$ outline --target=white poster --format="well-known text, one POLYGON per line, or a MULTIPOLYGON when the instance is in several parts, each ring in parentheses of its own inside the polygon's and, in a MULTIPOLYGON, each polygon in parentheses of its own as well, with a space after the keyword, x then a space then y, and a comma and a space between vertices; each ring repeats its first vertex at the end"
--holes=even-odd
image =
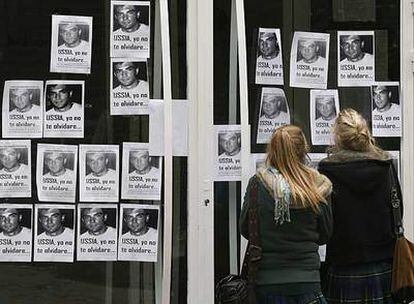
POLYGON ((310 112, 311 134, 312 145, 329 145, 333 144, 333 134, 332 129, 335 122, 337 116, 340 111, 338 91, 336 90, 310 90, 310 112))
POLYGON ((330 35, 322 33, 302 32, 295 32, 292 43, 290 59, 290 86, 293 87, 326 89, 327 85, 329 52, 329 41, 330 35))
POLYGON ((148 143, 131 143, 123 142, 122 169, 122 184, 121 199, 141 200, 161 200, 162 172, 162 158, 158 156, 151 156, 149 153, 148 143))
POLYGON ((55 204, 53 205, 35 204, 35 226, 34 249, 34 262, 73 262, 74 244, 74 230, 75 206, 73 205, 55 204))
POLYGON ((36 177, 37 189, 39 201, 54 202, 66 202, 75 203, 77 172, 77 166, 78 146, 73 145, 37 144, 37 158, 36 177))
POLYGON ((80 191, 80 201, 89 202, 118 202, 119 198, 119 145, 80 145, 79 149, 80 191))
POLYGON ((80 16, 52 15, 51 51, 50 60, 50 72, 65 73, 75 73, 90 74, 91 65, 92 43, 92 17, 80 16))
POLYGON ((44 137, 55 138, 83 138, 84 134, 84 81, 72 80, 52 80, 46 81, 45 98, 44 137))
POLYGON ((129 57, 150 58, 150 1, 111 1, 111 26, 112 32, 110 42, 111 57, 129 57))
POLYGON ((31 204, 0 204, 0 262, 31 262, 32 256, 32 229, 33 207, 31 204))
POLYGON ((328 155, 327 153, 308 153, 308 160, 307 165, 315 169, 316 170, 318 170, 319 164, 320 161, 325 158, 329 156, 328 155))
POLYGON ((272 28, 259 28, 256 58, 256 69, 255 84, 283 85, 284 83, 283 74, 282 49, 280 29, 272 28))
POLYGON ((400 159, 400 151, 396 150, 397 151, 387 151, 391 156, 393 164, 395 168, 398 175, 398 178, 401 182, 401 171, 400 166, 401 168, 400 159))
POLYGON ((372 132, 374 137, 402 137, 402 115, 399 88, 399 82, 375 82, 371 88, 372 112, 372 132))
POLYGON ((257 172, 259 168, 267 166, 266 165, 266 163, 267 153, 251 153, 251 160, 250 158, 251 164, 250 162, 251 170, 251 175, 253 175, 257 172))
POLYGON ((115 204, 78 204, 77 221, 77 261, 113 261, 117 260, 117 253, 118 213, 118 206, 115 204))
POLYGON ((356 87, 371 86, 375 80, 375 44, 374 31, 338 31, 338 87, 356 87))
POLYGON ((147 63, 146 59, 120 58, 113 58, 111 61, 111 81, 112 85, 110 111, 111 115, 138 115, 149 114, 148 108, 149 94, 149 89, 147 69, 147 63))
POLYGON ((157 262, 158 247, 159 241, 158 229, 160 212, 159 206, 155 205, 125 204, 121 204, 120 217, 119 243, 118 254, 118 260, 125 261, 134 261, 157 262))
POLYGON ((4 82, 2 113, 2 138, 42 138, 43 115, 42 113, 43 105, 43 81, 35 81, 29 80, 27 81, 12 80, 4 82))
POLYGON ((214 135, 213 142, 215 145, 215 159, 214 163, 215 181, 234 181, 241 180, 241 130, 240 125, 216 125, 214 135))
POLYGON ((283 89, 271 87, 263 87, 261 93, 260 104, 260 108, 258 120, 257 137, 257 144, 265 144, 269 142, 274 132, 277 128, 290 123, 290 113, 289 108, 285 94, 283 89))
POLYGON ((0 140, 0 197, 31 197, 31 145, 30 140, 0 140))

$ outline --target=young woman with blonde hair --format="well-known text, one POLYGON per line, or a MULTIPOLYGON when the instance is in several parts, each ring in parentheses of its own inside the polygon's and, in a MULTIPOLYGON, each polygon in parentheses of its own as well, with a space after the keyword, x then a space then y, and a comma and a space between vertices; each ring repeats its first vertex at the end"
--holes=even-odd
POLYGON ((377 146, 365 120, 359 113, 352 109, 345 109, 340 112, 334 125, 334 146, 329 149, 329 156, 320 162, 319 171, 329 177, 333 183, 332 206, 334 221, 333 235, 327 246, 327 255, 326 259, 328 266, 324 291, 328 303, 392 303, 390 292, 392 260, 395 241, 391 219, 390 196, 390 170, 392 165, 390 155, 377 146))
POLYGON ((309 149, 303 133, 299 127, 289 125, 277 128, 268 146, 266 166, 260 168, 251 179, 247 188, 240 219, 241 233, 248 239, 248 216, 252 198, 256 198, 259 227, 259 235, 262 252, 262 257, 258 269, 256 291, 259 303, 267 304, 284 303, 326 303, 321 292, 319 271, 320 265, 320 259, 318 253, 318 246, 327 242, 331 232, 332 224, 332 216, 329 201, 331 189, 331 182, 327 178, 305 164, 307 153, 309 149), (255 196, 250 195, 254 188, 257 192, 255 196))

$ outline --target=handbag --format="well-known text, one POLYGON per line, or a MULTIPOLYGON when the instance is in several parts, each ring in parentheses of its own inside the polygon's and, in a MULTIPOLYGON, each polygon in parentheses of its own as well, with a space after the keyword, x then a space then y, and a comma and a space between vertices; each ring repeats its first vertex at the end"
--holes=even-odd
POLYGON ((247 248, 244 259, 242 269, 240 275, 229 274, 218 282, 215 289, 217 303, 222 304, 252 304, 256 303, 255 291, 256 277, 259 264, 262 254, 262 250, 260 246, 259 231, 257 204, 257 181, 254 177, 250 194, 250 205, 248 217, 248 224, 249 238, 247 248))
POLYGON ((394 167, 391 163, 391 189, 390 193, 391 197, 391 205, 393 217, 394 228, 394 232, 396 236, 396 242, 394 252, 392 275, 391 293, 394 299, 397 303, 409 303, 414 300, 414 244, 404 237, 404 230, 402 222, 402 197, 401 190, 396 172, 394 167))

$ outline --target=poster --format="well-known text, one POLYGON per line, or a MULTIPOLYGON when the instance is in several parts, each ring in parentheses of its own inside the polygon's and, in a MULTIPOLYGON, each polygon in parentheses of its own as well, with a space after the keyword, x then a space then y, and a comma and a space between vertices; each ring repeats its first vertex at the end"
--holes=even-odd
POLYGON ((333 134, 332 130, 337 116, 340 111, 339 104, 339 98, 337 90, 310 90, 310 112, 311 134, 312 145, 329 145, 333 144, 333 134))
POLYGON ((259 28, 257 40, 256 66, 255 81, 256 84, 283 85, 284 83, 283 75, 282 50, 280 29, 272 28, 259 28))
POLYGON ((400 182, 401 180, 401 166, 400 155, 400 151, 396 150, 394 151, 387 151, 391 156, 392 162, 395 168, 398 175, 398 178, 400 182))
POLYGON ((307 88, 326 89, 327 87, 329 50, 329 41, 330 35, 322 33, 302 32, 295 32, 292 43, 290 59, 290 87, 296 87, 307 88))
POLYGON ((377 82, 371 87, 372 113, 372 132, 374 137, 402 137, 402 115, 400 98, 399 87, 399 82, 377 82))
POLYGON ((267 144, 270 140, 274 132, 277 128, 290 123, 290 113, 289 108, 285 94, 283 89, 271 87, 263 87, 261 93, 260 104, 260 108, 258 120, 257 137, 257 144, 267 144))
POLYGON ((44 131, 44 137, 53 138, 83 138, 84 134, 84 81, 72 80, 52 80, 46 81, 45 100, 44 131))
POLYGON ((338 87, 358 87, 371 86, 375 80, 375 44, 374 31, 338 31, 338 87))
POLYGON ((241 180, 241 130, 240 125, 216 125, 215 129, 213 142, 215 146, 215 158, 214 163, 215 181, 234 181, 241 180))
POLYGON ((79 160, 80 164, 79 168, 80 172, 80 201, 87 202, 118 202, 119 182, 119 145, 80 145, 79 150, 79 160))
POLYGON ((50 72, 63 73, 75 73, 90 74, 92 49, 92 17, 82 16, 52 15, 51 51, 50 60, 50 72))
POLYGON ((53 204, 55 205, 37 204, 35 206, 35 226, 34 249, 34 262, 73 262, 74 244, 74 229, 75 205, 53 204))
POLYGON ((32 226, 33 206, 30 204, 0 204, 0 262, 31 262, 32 256, 32 226))
POLYGON ((111 57, 129 57, 150 58, 150 1, 111 1, 111 27, 112 31, 110 39, 110 45, 111 57))
POLYGON ((149 87, 147 69, 147 63, 146 59, 120 58, 113 58, 111 62, 111 81, 112 85, 110 111, 111 115, 148 115, 149 87))
POLYGON ((2 138, 42 138, 43 115, 42 113, 43 105, 43 81, 28 80, 28 81, 11 80, 4 82, 2 110, 2 138))
POLYGON ((118 249, 118 260, 125 261, 134 261, 157 262, 159 239, 158 230, 160 211, 159 206, 155 205, 125 204, 121 204, 120 215, 119 248, 118 249))
POLYGON ((31 145, 30 140, 0 140, 0 197, 31 197, 31 145))
POLYGON ((251 153, 250 166, 251 164, 251 175, 253 175, 257 172, 259 168, 266 166, 266 163, 267 153, 251 153))
POLYGON ((77 167, 78 145, 73 145, 37 144, 37 157, 36 176, 37 190, 39 201, 54 202, 64 202, 75 203, 77 172, 77 167))
POLYGON ((77 221, 77 261, 113 261, 117 260, 117 255, 118 211, 117 204, 78 204, 77 221))
POLYGON ((158 156, 151 156, 149 153, 149 143, 131 143, 123 142, 122 169, 122 184, 121 199, 141 200, 161 200, 162 176, 162 158, 158 156))
POLYGON ((329 156, 328 155, 327 153, 308 153, 308 160, 307 165, 315 169, 316 170, 318 170, 319 164, 320 161, 325 158, 329 156))

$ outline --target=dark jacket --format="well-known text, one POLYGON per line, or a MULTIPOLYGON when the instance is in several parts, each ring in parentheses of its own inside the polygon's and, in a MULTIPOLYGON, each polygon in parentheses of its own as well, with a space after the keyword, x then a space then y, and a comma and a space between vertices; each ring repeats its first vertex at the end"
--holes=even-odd
MULTIPOLYGON (((240 219, 241 234, 248 239, 248 211, 251 203, 250 198, 250 192, 252 188, 252 183, 257 181, 257 197, 259 224, 259 232, 262 250, 262 259, 259 265, 257 280, 257 285, 295 283, 316 283, 320 281, 319 273, 320 263, 320 259, 318 253, 318 245, 325 244, 330 237, 332 226, 332 215, 330 205, 325 203, 321 203, 319 213, 315 213, 309 208, 290 208, 290 213, 291 221, 280 225, 276 225, 274 219, 274 198, 270 194, 263 182, 254 176, 250 181, 246 192, 240 219)), ((331 184, 325 176, 320 175, 320 183, 331 190, 331 184)))
POLYGON ((321 161, 319 165, 319 171, 329 177, 333 185, 333 192, 331 197, 334 222, 333 235, 327 246, 327 262, 336 266, 366 263, 392 259, 395 242, 390 203, 390 172, 391 160, 387 154, 378 156, 371 153, 341 151, 321 161))

